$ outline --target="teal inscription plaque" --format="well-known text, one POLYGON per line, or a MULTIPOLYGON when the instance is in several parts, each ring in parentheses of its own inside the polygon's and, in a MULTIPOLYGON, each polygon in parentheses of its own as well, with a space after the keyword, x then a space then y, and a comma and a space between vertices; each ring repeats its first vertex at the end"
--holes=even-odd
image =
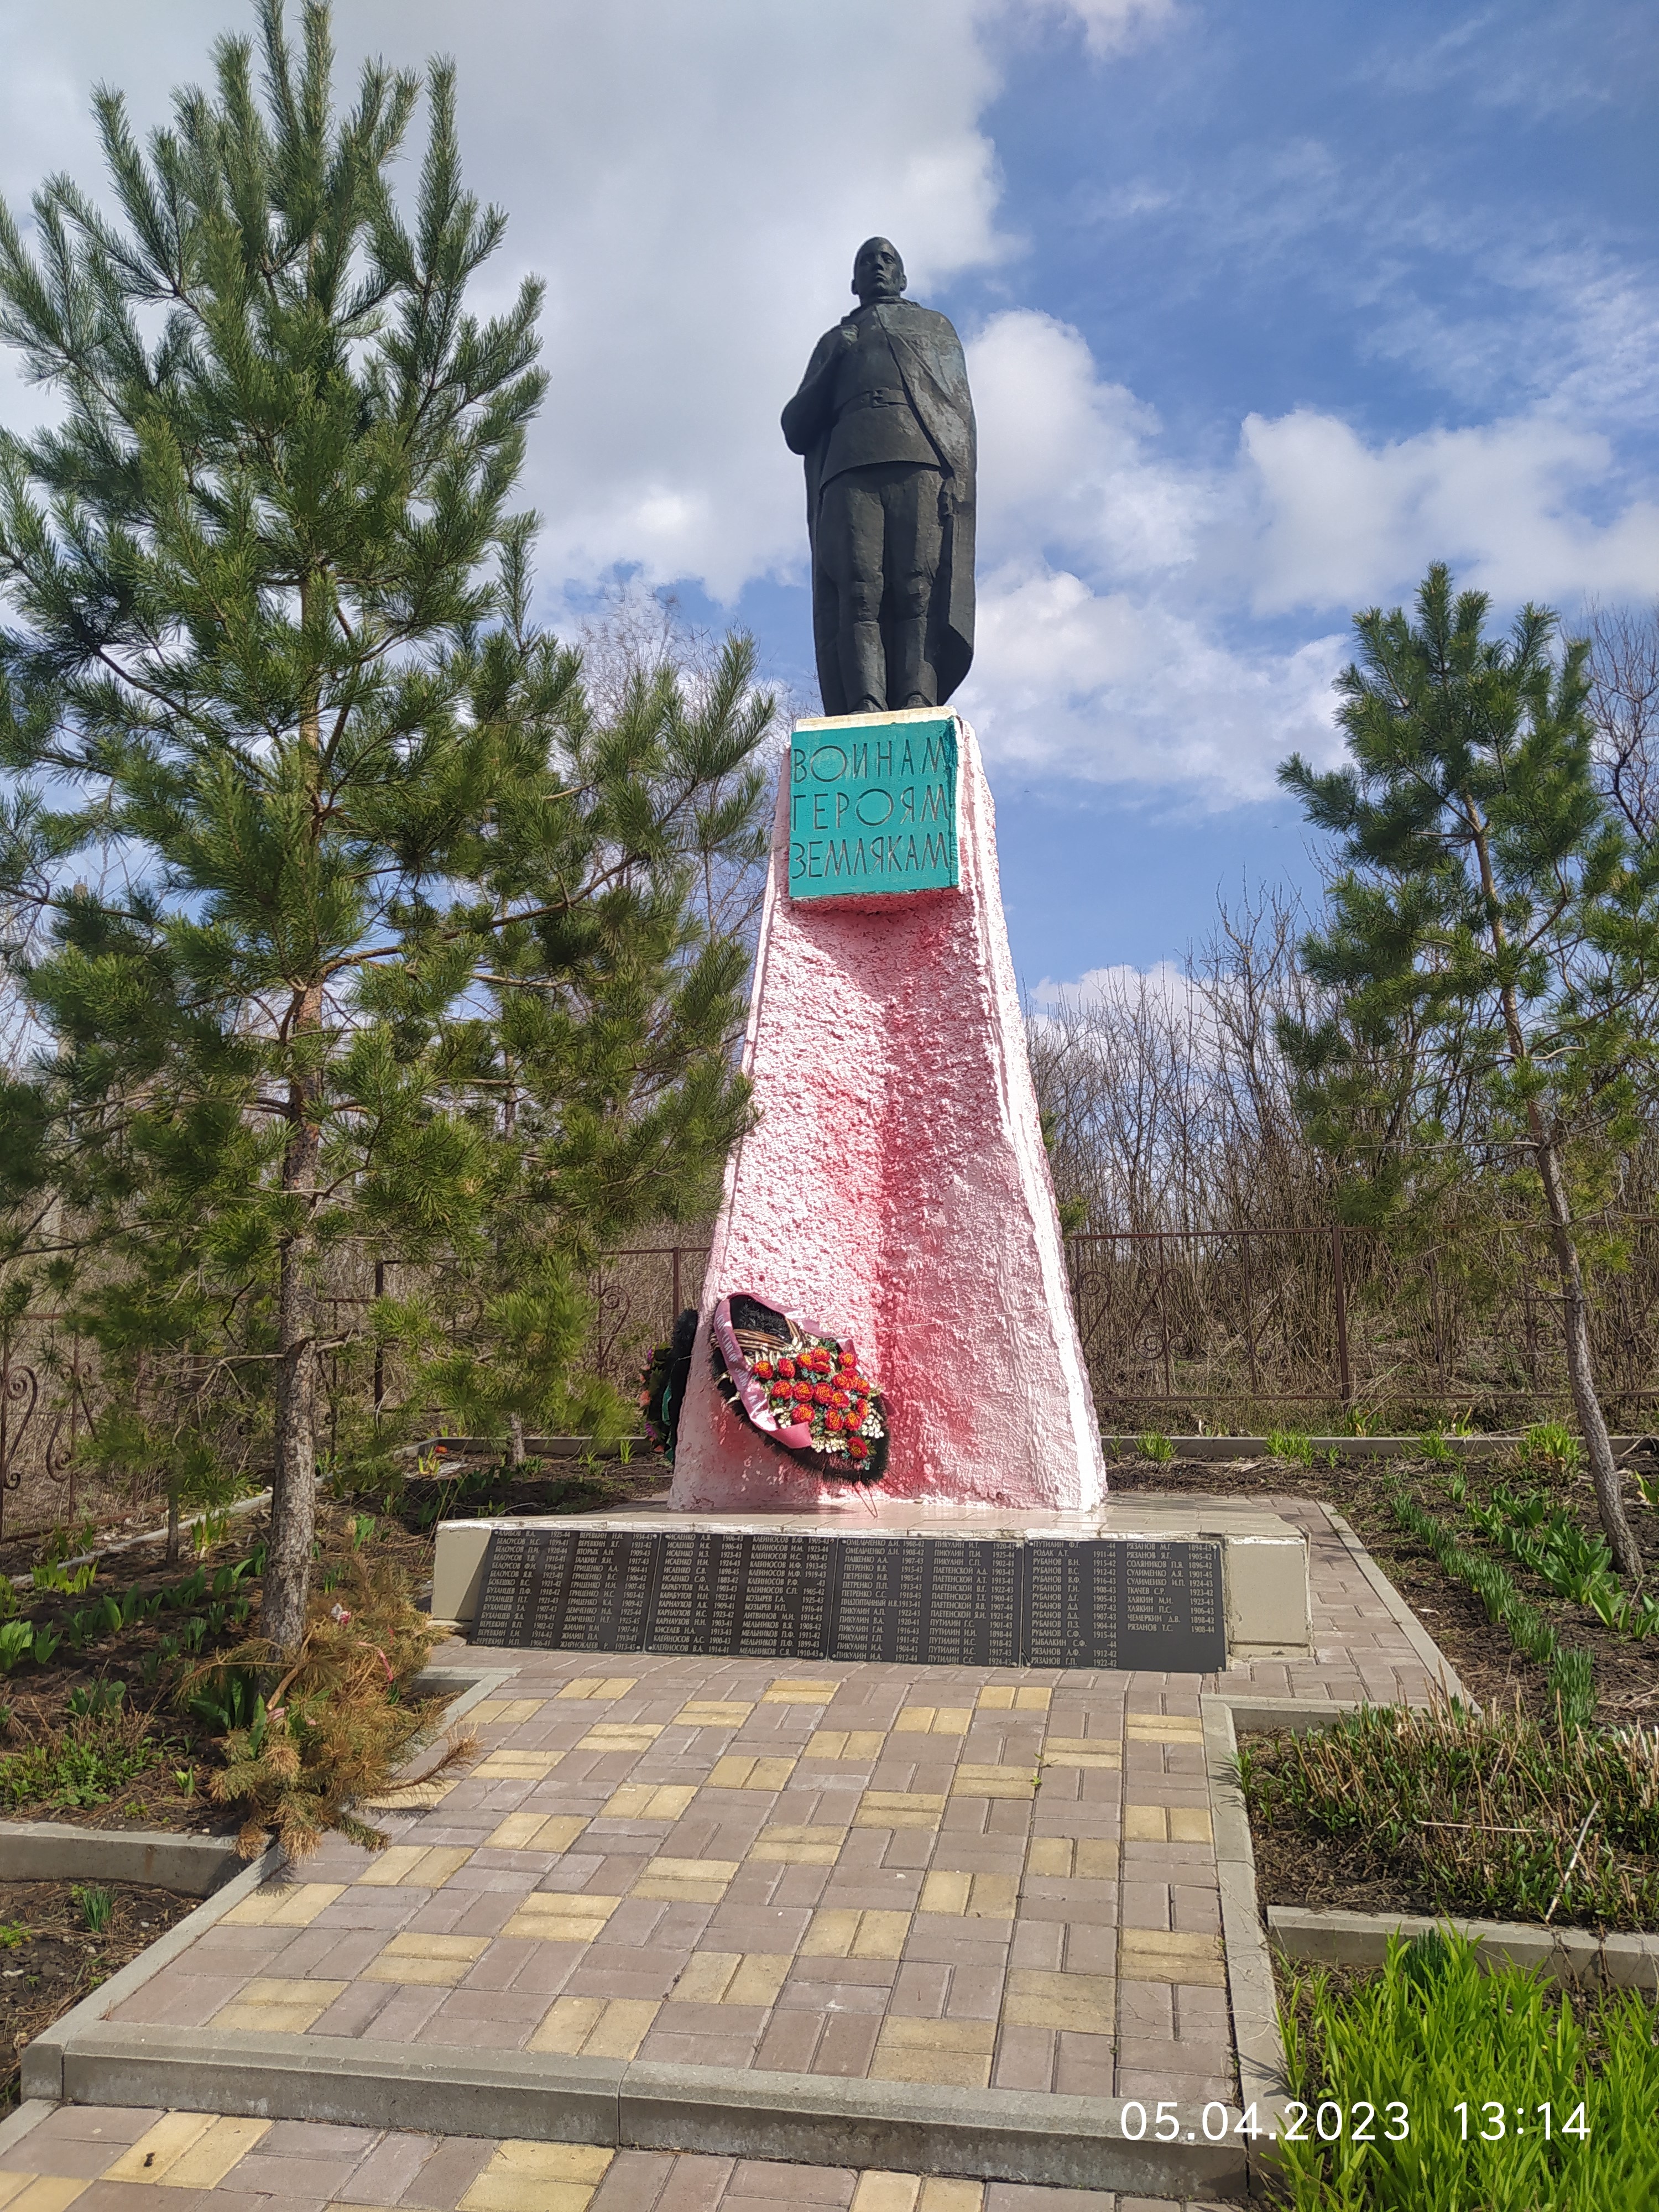
POLYGON ((790 817, 789 890, 796 900, 952 889, 959 884, 957 827, 958 745, 954 717, 797 729, 792 738, 788 763, 790 817))

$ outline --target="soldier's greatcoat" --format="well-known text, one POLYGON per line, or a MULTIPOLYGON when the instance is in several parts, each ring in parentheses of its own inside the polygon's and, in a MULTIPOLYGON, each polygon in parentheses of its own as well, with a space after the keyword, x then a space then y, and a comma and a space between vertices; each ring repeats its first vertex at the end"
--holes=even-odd
MULTIPOLYGON (((877 318, 887 338, 902 387, 936 456, 942 476, 943 550, 929 611, 929 656, 937 674, 940 704, 949 698, 966 676, 973 657, 976 431, 963 349, 952 325, 945 315, 901 299, 877 303, 861 312, 877 318)), ((823 710, 831 716, 849 712, 839 656, 837 595, 821 553, 819 530, 825 456, 835 420, 829 398, 834 380, 824 374, 843 348, 839 325, 817 342, 800 389, 782 414, 786 441, 805 458, 816 652, 823 710)), ((931 471, 918 470, 918 495, 933 495, 931 471)))

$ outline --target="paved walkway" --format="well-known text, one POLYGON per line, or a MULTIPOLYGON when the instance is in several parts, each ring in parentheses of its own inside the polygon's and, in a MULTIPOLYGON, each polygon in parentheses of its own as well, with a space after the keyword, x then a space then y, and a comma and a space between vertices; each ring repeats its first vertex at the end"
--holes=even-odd
MULTIPOLYGON (((608 2150, 583 2145, 459 2137, 125 2108, 60 2106, 0 2156, 0 2208, 15 2212, 157 2212, 156 2185, 169 2190, 158 2212, 356 2212, 368 2208, 399 2208, 399 2212, 1180 2212, 1172 2200, 688 2154, 608 2150)), ((1206 2212, 1195 2199, 1188 2212, 1206 2212)))
MULTIPOLYGON (((1198 1676, 825 1663, 798 1674, 749 1659, 491 1651, 517 1672, 506 1693, 473 1709, 484 1755, 427 1808, 389 1814, 392 1847, 376 1856, 333 1838, 294 1881, 249 1898, 110 2015, 112 2021, 412 2045, 578 2054, 891 2081, 1179 2101, 1194 2125, 1204 2104, 1236 2097, 1217 1881, 1201 1741, 1198 1676)), ((1318 1618, 1312 1657, 1230 1669, 1225 1686, 1275 1695, 1423 1697, 1429 1677, 1397 1624, 1316 1509, 1300 1509, 1312 1529, 1318 1618)))

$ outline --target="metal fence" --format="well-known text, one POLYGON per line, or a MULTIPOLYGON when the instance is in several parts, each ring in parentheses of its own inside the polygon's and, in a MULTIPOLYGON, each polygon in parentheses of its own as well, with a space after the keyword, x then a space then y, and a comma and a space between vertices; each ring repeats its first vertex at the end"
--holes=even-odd
MULTIPOLYGON (((1069 1281, 1097 1410, 1108 1428, 1154 1416, 1164 1425, 1233 1426, 1273 1407, 1488 1411, 1508 1419, 1536 1418, 1568 1404, 1558 1297, 1545 1233, 1534 1224, 1510 1224, 1439 1250, 1401 1251, 1385 1234, 1329 1225, 1085 1232, 1066 1239, 1069 1281)), ((0 1536, 70 1522, 95 1493, 76 1459, 102 1388, 94 1349, 57 1314, 33 1314, 0 1335, 0 1536)), ((1595 1372, 1608 1413, 1628 1423, 1659 1400, 1659 1217, 1643 1214, 1585 1224, 1595 1372)), ((700 1303, 708 1252, 703 1243, 627 1248, 608 1255, 595 1276, 592 1366, 624 1389, 682 1309, 700 1303)), ((409 1382, 395 1353, 325 1361, 329 1443, 339 1404, 349 1395, 372 1407, 400 1401, 409 1382)), ((362 1310, 386 1284, 330 1293, 325 1306, 362 1310)))

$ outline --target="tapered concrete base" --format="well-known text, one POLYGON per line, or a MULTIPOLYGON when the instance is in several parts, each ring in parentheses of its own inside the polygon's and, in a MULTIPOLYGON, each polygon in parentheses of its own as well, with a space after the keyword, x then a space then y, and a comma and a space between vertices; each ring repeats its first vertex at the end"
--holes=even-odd
POLYGON ((850 1340, 887 1400, 891 1441, 886 1494, 1073 1511, 1097 1504, 1106 1486, 1099 1435, 1073 1316, 999 889, 992 802, 971 729, 935 711, 800 722, 783 769, 744 1066, 754 1082, 758 1123, 732 1156, 705 1282, 703 1312, 680 1429, 672 1504, 678 1511, 814 1504, 826 1491, 818 1474, 772 1449, 720 1401, 711 1375, 708 1322, 719 1297, 748 1291, 801 1322, 850 1340), (815 809, 836 826, 817 769, 865 741, 890 745, 902 763, 907 741, 955 723, 957 884, 885 897, 791 896, 792 802, 798 870, 844 866, 851 839, 813 836, 815 809))

